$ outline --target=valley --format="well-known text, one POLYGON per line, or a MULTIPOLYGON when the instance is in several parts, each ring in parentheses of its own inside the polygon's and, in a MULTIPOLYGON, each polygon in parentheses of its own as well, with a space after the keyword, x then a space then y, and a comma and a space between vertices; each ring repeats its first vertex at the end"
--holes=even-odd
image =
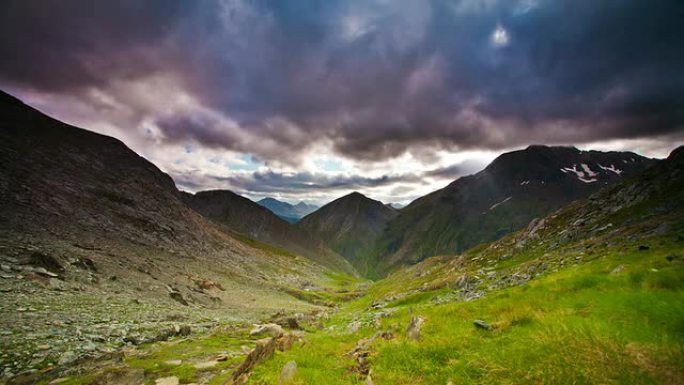
POLYGON ((684 385, 684 22, 684 1, 442 0, 52 0, 1 0, 0 5, 0 385, 684 385))
POLYGON ((3 384, 155 384, 426 384, 555 383, 682 384, 684 300, 684 148, 680 147, 661 161, 632 154, 583 151, 568 147, 533 146, 500 156, 483 171, 463 178, 398 210, 356 192, 332 201, 293 224, 251 200, 224 189, 191 193, 179 191, 170 177, 117 140, 61 123, 5 94, 1 98, 0 245, 1 278, 0 363, 3 384))

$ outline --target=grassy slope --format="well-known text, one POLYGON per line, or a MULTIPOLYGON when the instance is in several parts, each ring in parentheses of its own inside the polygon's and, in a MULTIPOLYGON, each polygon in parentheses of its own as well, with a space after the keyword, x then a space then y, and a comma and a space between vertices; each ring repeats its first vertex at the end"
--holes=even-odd
MULTIPOLYGON (((292 359, 298 366, 297 384, 363 384, 365 379, 353 370, 355 360, 347 355, 361 339, 388 330, 396 337, 390 340, 377 339, 370 345, 372 373, 375 384, 501 384, 547 383, 552 384, 684 384, 684 282, 684 190, 677 187, 681 180, 676 170, 655 182, 650 178, 638 179, 630 186, 616 186, 592 198, 571 205, 547 218, 544 227, 517 232, 495 243, 474 248, 459 256, 435 257, 399 271, 369 287, 365 296, 353 299, 364 282, 329 277, 340 282, 337 293, 308 293, 308 300, 323 300, 342 305, 321 330, 308 326, 306 342, 257 366, 249 384, 276 384, 282 367, 292 359), (426 318, 421 341, 409 341, 404 335, 411 316, 426 318), (485 295, 480 299, 466 300, 458 284, 465 276, 472 283, 470 292, 485 295), (486 320, 494 329, 487 331, 472 326, 475 319, 486 320), (355 332, 347 326, 354 321, 363 325, 355 332), (390 315, 375 320, 382 311, 390 315)), ((163 375, 176 374, 186 384, 208 374, 185 365, 173 369, 162 364, 166 359, 205 357, 221 349, 232 352, 238 344, 250 344, 239 327, 183 343, 177 348, 172 344, 152 345, 127 359, 127 366, 145 368, 146 384, 163 375)), ((234 361, 208 372, 212 383, 219 383, 229 375, 234 361)), ((72 384, 90 383, 74 377, 72 384)))
POLYGON ((308 338, 308 344, 293 351, 282 354, 257 369, 252 384, 275 384, 281 367, 289 360, 295 360, 300 370, 301 384, 339 384, 362 383, 363 378, 348 370, 354 362, 343 354, 352 350, 358 340, 372 335, 378 330, 390 330, 398 337, 390 341, 378 340, 373 345, 372 365, 374 381, 379 384, 446 384, 448 380, 458 383, 640 383, 682 383, 684 375, 684 263, 681 259, 670 262, 664 257, 684 252, 682 244, 660 238, 650 251, 638 252, 633 245, 603 250, 599 259, 565 268, 524 284, 492 292, 487 297, 469 302, 451 302, 436 304, 434 300, 450 291, 445 288, 418 293, 389 304, 396 312, 380 321, 381 327, 368 326, 355 333, 347 333, 345 327, 353 319, 369 320, 368 304, 404 290, 394 280, 380 283, 369 296, 350 304, 331 321, 331 329, 316 333, 308 338), (404 333, 411 315, 421 315, 427 319, 420 342, 407 341, 404 333), (496 326, 493 331, 478 330, 471 324, 474 319, 482 319, 496 326), (618 265, 626 266, 622 274, 609 274, 618 265))

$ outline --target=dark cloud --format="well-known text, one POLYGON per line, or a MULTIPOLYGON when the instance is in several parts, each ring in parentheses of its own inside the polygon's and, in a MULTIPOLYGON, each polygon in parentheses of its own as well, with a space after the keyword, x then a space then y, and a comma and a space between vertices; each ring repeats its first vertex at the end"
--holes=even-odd
POLYGON ((410 174, 390 176, 386 175, 375 178, 371 178, 358 175, 346 176, 333 176, 325 174, 303 172, 286 174, 272 171, 262 172, 258 171, 248 174, 225 176, 218 176, 189 173, 176 173, 172 175, 180 187, 192 190, 212 184, 218 184, 239 192, 249 192, 254 194, 285 193, 320 192, 330 192, 362 189, 362 188, 387 186, 398 183, 419 183, 422 179, 417 175, 410 174))
MULTIPOLYGON (((288 161, 311 143, 330 139, 336 151, 351 158, 381 160, 409 151, 420 153, 428 149, 507 148, 530 143, 579 143, 610 139, 681 134, 684 120, 684 3, 680 0, 641 1, 637 0, 573 1, 516 0, 350 1, 345 0, 305 1, 230 0, 218 1, 74 1, 4 0, 0 7, 0 86, 75 96, 94 104, 101 102, 92 95, 112 95, 125 107, 130 126, 153 121, 168 142, 195 141, 206 146, 252 152, 266 160, 288 161), (111 85, 122 80, 145 82, 161 73, 198 104, 185 110, 159 113, 172 95, 161 95, 157 110, 140 104, 125 91, 111 85), (491 40, 497 27, 505 32, 505 40, 491 40)), ((336 181, 305 180, 311 176, 301 175, 291 180, 267 176, 255 181, 267 186, 271 179, 295 189, 313 185, 324 189, 336 181)), ((384 181, 350 180, 342 183, 367 185, 384 181)))

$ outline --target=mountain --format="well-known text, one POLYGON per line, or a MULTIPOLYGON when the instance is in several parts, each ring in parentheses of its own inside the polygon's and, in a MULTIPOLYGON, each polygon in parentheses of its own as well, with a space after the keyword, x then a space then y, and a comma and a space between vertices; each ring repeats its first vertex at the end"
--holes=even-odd
POLYGON ((199 192, 195 194, 183 193, 183 199, 189 206, 202 215, 215 221, 250 238, 305 256, 325 266, 352 274, 354 270, 346 260, 331 250, 322 242, 314 238, 306 232, 293 226, 273 213, 268 209, 246 198, 227 190, 216 190, 199 192))
POLYGON ((293 224, 300 220, 303 217, 318 209, 318 206, 307 204, 304 202, 300 202, 295 205, 272 198, 268 197, 257 201, 258 204, 268 209, 275 214, 286 221, 293 224))
POLYGON ((374 243, 378 235, 382 233, 388 223, 397 216, 398 211, 385 205, 381 202, 366 197, 358 192, 354 192, 331 202, 303 218, 295 226, 309 231, 312 235, 325 241, 330 248, 345 257, 361 272, 365 272, 368 267, 364 258, 374 243))
POLYGON ((653 164, 653 160, 628 152, 581 151, 570 147, 551 147, 535 145, 525 149, 501 155, 482 171, 473 175, 460 178, 444 188, 418 199, 402 209, 396 219, 390 222, 376 244, 372 257, 382 268, 417 262, 431 255, 458 253, 478 244, 493 241, 528 224, 534 218, 542 217, 574 200, 585 197, 602 188, 630 176, 653 164))
POLYGON ((679 148, 664 160, 535 221, 528 226, 497 241, 458 254, 432 257, 411 266, 403 266, 375 284, 363 298, 350 304, 342 304, 336 317, 308 344, 262 365, 250 380, 263 384, 281 374, 284 362, 307 362, 307 371, 298 378, 304 383, 313 383, 324 375, 326 385, 348 385, 350 372, 361 383, 396 384, 681 384, 683 376, 682 325, 684 318, 684 148, 679 148), (351 365, 322 357, 350 356, 351 365))
POLYGON ((167 338, 169 328, 187 325, 194 331, 208 330, 217 324, 240 320, 253 323, 282 309, 303 312, 315 311, 323 301, 315 293, 324 292, 327 297, 333 296, 345 275, 308 258, 236 235, 202 216, 184 203, 171 178, 116 139, 62 123, 43 114, 7 94, 0 93, 0 290, 1 296, 0 345, 20 353, 0 356, 0 370, 5 374, 72 361, 80 357, 156 338, 167 338), (38 355, 22 355, 24 351, 34 352, 36 338, 48 344, 38 355))

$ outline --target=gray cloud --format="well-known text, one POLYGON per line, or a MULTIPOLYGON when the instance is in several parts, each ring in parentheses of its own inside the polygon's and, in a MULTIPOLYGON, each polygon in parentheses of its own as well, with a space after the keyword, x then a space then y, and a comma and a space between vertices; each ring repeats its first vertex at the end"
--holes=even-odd
MULTIPOLYGON (((97 106, 103 94, 114 98, 121 107, 109 115, 123 129, 136 130, 143 121, 155 123, 170 144, 193 140, 205 146, 250 152, 265 160, 294 161, 300 151, 313 143, 329 139, 338 153, 359 160, 384 160, 408 151, 425 155, 437 149, 501 149, 532 143, 582 143, 610 139, 680 135, 684 128, 684 42, 684 3, 678 0, 640 1, 502 1, 491 0, 429 1, 239 1, 125 1, 109 2, 5 0, 0 7, 0 85, 78 98, 97 106), (145 82, 162 73, 213 115, 192 110, 158 113, 172 95, 160 95, 156 109, 143 105, 112 84, 122 80, 145 82), (506 31, 506 44, 493 44, 492 34, 497 27, 506 31)), ((325 188, 334 181, 307 181, 304 174, 301 181, 325 188)), ((279 183, 296 187, 297 181, 280 179, 279 183)), ((346 183, 385 183, 351 180, 346 183)), ((270 177, 258 182, 268 184, 270 177)))

